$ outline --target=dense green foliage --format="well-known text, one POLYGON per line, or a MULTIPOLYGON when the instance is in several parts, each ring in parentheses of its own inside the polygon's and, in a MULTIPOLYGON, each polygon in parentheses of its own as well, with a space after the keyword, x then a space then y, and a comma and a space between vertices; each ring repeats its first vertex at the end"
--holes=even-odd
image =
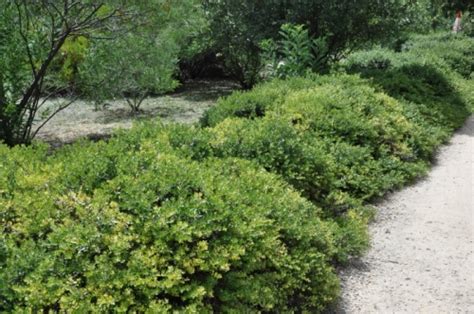
POLYGON ((404 51, 412 53, 413 57, 423 58, 429 62, 438 62, 434 65, 444 70, 453 71, 461 75, 465 78, 470 78, 472 73, 474 72, 474 66, 473 62, 474 56, 474 38, 462 35, 454 36, 444 33, 440 33, 429 36, 412 35, 410 39, 405 44, 403 48, 404 51), (445 66, 438 61, 435 59, 440 59, 447 64, 445 66))
POLYGON ((323 63, 335 58, 347 48, 387 34, 387 26, 394 17, 391 13, 399 10, 391 10, 400 5, 398 1, 389 3, 382 3, 370 0, 364 1, 287 1, 283 0, 273 1, 227 1, 204 0, 204 9, 209 17, 209 36, 213 41, 210 48, 223 53, 227 71, 245 87, 250 87, 259 81, 259 74, 265 64, 261 57, 261 42, 265 40, 277 39, 281 26, 287 23, 301 24, 306 26, 310 36, 321 42, 327 43, 325 52, 317 51, 313 58, 323 63))
POLYGON ((448 34, 436 34, 428 36, 417 36, 407 42, 403 51, 399 53, 381 50, 356 53, 342 63, 343 68, 347 71, 353 73, 359 73, 364 77, 370 78, 374 86, 409 106, 414 106, 425 118, 426 122, 434 126, 439 124, 449 126, 451 129, 457 127, 463 122, 468 110, 473 108, 472 70, 474 65, 474 39, 467 37, 448 34))
POLYGON ((337 281, 331 267, 328 263, 335 251, 331 224, 318 219, 319 210, 290 189, 282 181, 247 162, 235 160, 211 160, 201 165, 157 150, 156 146, 145 143, 140 149, 127 153, 115 149, 115 144, 94 146, 79 144, 53 157, 45 157, 45 150, 7 149, 2 146, 2 179, 8 177, 2 185, 0 203, 2 222, 1 242, 0 309, 7 311, 28 308, 33 311, 44 309, 84 311, 169 310, 210 311, 236 311, 284 309, 320 310, 323 304, 335 298, 338 288, 337 281), (85 173, 79 180, 70 179, 77 171, 85 173), (102 151, 100 157, 93 154, 102 151), (75 167, 64 167, 68 163, 75 167))
MULTIPOLYGON (((291 92, 279 105, 275 102, 264 118, 255 120, 224 120, 210 131, 213 135, 210 140, 214 153, 256 159, 269 170, 281 172, 289 182, 298 182, 295 186, 311 199, 320 199, 322 193, 332 191, 328 182, 333 183, 334 179, 330 174, 336 171, 326 164, 332 160, 325 156, 330 147, 342 143, 354 147, 354 152, 366 146, 364 153, 380 159, 384 156, 397 157, 389 166, 394 168, 398 159, 410 160, 415 158, 414 147, 408 147, 406 143, 414 130, 412 125, 405 121, 400 105, 388 97, 377 94, 369 87, 359 86, 356 90, 344 84, 350 77, 344 79, 338 82, 335 78, 331 84, 325 84, 305 90, 291 92), (300 143, 301 148, 294 147, 300 143), (303 161, 306 157, 310 163, 303 161), (290 164, 288 170, 285 164, 290 164)), ((374 178, 363 178, 359 184, 370 184, 371 180, 380 185, 371 187, 365 192, 358 191, 361 186, 344 188, 359 197, 370 197, 385 189, 380 176, 375 175, 377 168, 373 167, 374 178)), ((346 161, 334 160, 330 164, 338 167, 346 161)), ((391 174, 391 180, 397 180, 397 176, 391 174)), ((351 78, 356 82, 362 83, 361 79, 351 78)))
POLYGON ((126 34, 121 34, 112 40, 93 39, 85 57, 79 68, 81 84, 80 88, 84 90, 88 98, 96 102, 104 102, 109 99, 116 98, 125 99, 134 113, 139 112, 141 103, 151 94, 162 94, 173 90, 179 85, 175 77, 176 68, 181 49, 190 33, 204 24, 202 13, 198 0, 189 0, 173 4, 168 1, 158 1, 138 2, 134 5, 128 5, 127 9, 139 12, 140 16, 133 17, 147 22, 137 22, 133 20, 128 22, 130 29, 126 34))
MULTIPOLYGON (((293 1, 280 0, 272 1, 228 1, 204 0, 204 10, 208 17, 209 27, 199 34, 199 38, 206 38, 207 46, 199 46, 204 50, 222 53, 226 71, 246 88, 252 86, 260 80, 262 71, 268 64, 267 54, 269 46, 261 44, 274 40, 280 40, 280 30, 285 24, 304 26, 310 38, 317 42, 317 49, 311 51, 312 65, 307 67, 320 73, 325 71, 328 65, 343 58, 355 49, 367 47, 374 43, 398 47, 403 43, 408 33, 415 32, 426 33, 432 30, 450 30, 453 24, 456 10, 462 10, 464 15, 463 22, 463 32, 472 36, 472 20, 470 13, 472 6, 469 1, 444 1, 432 0, 410 1, 403 0, 387 1, 315 1, 311 0, 293 1)), ((278 59, 285 60, 285 54, 277 54, 278 59)), ((301 43, 296 38, 295 45, 301 43)), ((197 54, 197 61, 202 54, 197 54)))
POLYGON ((283 24, 281 28, 280 35, 281 38, 276 41, 269 39, 262 42, 261 47, 263 51, 263 61, 268 64, 266 71, 266 76, 284 78, 291 77, 302 76, 311 71, 316 72, 320 72, 327 67, 327 58, 329 58, 327 44, 325 38, 321 38, 315 39, 310 37, 307 29, 302 25, 283 24))
POLYGON ((368 246, 367 224, 372 212, 367 202, 424 174, 434 151, 461 124, 474 106, 472 71, 472 39, 463 36, 431 35, 409 39, 400 53, 381 49, 354 53, 335 69, 343 73, 272 80, 247 92, 237 92, 221 101, 203 117, 202 125, 188 126, 175 124, 145 123, 118 133, 107 142, 79 142, 50 153, 47 146, 14 147, 0 146, 0 311, 155 312, 320 312, 338 297, 339 286, 334 267, 361 253, 368 246), (445 49, 449 43, 458 48, 454 53, 445 49))

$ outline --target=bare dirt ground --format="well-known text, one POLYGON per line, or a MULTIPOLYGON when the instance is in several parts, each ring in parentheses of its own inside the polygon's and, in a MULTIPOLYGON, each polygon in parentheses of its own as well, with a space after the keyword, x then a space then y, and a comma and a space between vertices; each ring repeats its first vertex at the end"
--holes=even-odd
POLYGON ((366 256, 354 263, 353 267, 343 270, 342 277, 343 294, 342 299, 336 311, 340 313, 474 313, 474 224, 473 220, 474 202, 474 116, 471 116, 464 127, 455 134, 448 145, 441 148, 436 159, 436 163, 428 177, 412 186, 391 195, 378 206, 378 215, 370 230, 372 237, 372 246, 366 256))
MULTIPOLYGON (((79 100, 56 115, 38 132, 37 138, 50 143, 54 146, 72 142, 82 137, 95 138, 101 138, 111 134, 117 128, 130 128, 135 120, 159 118, 165 121, 172 121, 186 123, 192 123, 197 122, 204 112, 214 105, 218 98, 226 95, 239 88, 238 84, 228 81, 210 81, 200 80, 186 83, 183 87, 176 92, 168 95, 148 98, 141 106, 142 112, 137 115, 132 115, 130 109, 124 100, 118 100, 108 101, 104 109, 96 110, 93 104, 79 100)), ((50 101, 44 106, 51 109, 67 100, 58 98, 50 101)), ((43 120, 36 121, 36 126, 40 125, 43 120)))

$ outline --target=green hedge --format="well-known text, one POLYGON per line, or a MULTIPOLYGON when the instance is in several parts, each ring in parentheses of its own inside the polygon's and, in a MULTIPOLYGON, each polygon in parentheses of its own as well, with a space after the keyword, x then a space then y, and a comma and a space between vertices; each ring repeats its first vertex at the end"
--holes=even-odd
POLYGON ((401 52, 398 53, 384 48, 376 48, 369 50, 358 51, 352 54, 338 65, 351 72, 363 72, 368 70, 396 68, 409 63, 415 63, 423 65, 430 64, 442 71, 444 75, 450 76, 449 72, 453 72, 465 78, 470 78, 474 68, 474 38, 462 35, 456 35, 449 33, 435 33, 430 35, 412 35, 404 44, 401 52))

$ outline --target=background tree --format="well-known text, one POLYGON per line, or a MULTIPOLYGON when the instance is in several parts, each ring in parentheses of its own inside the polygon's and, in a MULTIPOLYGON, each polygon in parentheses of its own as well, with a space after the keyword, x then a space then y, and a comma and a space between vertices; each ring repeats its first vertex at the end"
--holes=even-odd
POLYGON ((204 0, 203 5, 209 19, 209 30, 210 36, 213 40, 213 45, 212 50, 223 54, 226 70, 234 79, 238 80, 244 88, 249 88, 257 82, 258 78, 258 74, 262 67, 262 64, 259 55, 261 51, 259 45, 261 41, 269 36, 272 32, 268 25, 274 24, 277 16, 273 6, 269 2, 263 1, 252 1, 248 0, 240 1, 225 1, 204 0))
MULTIPOLYGON (((351 51, 378 41, 389 41, 397 36, 403 29, 422 26, 425 30, 429 24, 430 15, 419 11, 419 1, 396 0, 392 1, 366 0, 355 1, 351 0, 330 1, 320 0, 300 0, 296 1, 284 0, 264 1, 244 0, 240 1, 224 0, 203 0, 204 7, 209 17, 211 38, 215 41, 212 49, 222 53, 226 62, 227 71, 245 87, 252 86, 258 79, 258 74, 262 67, 260 43, 264 40, 269 39, 275 40, 280 36, 279 32, 282 25, 288 23, 305 26, 310 37, 325 43, 326 48, 324 53, 317 52, 314 56, 318 64, 330 63, 340 59, 351 51), (420 19, 427 20, 420 24, 420 19)), ((323 71, 327 68, 323 66, 318 70, 323 71)))
POLYGON ((94 46, 88 57, 80 69, 82 78, 85 83, 82 88, 87 91, 86 96, 98 105, 110 99, 115 98, 125 99, 134 114, 140 111, 140 106, 150 93, 159 93, 174 89, 178 83, 173 78, 176 61, 175 48, 170 45, 161 45, 152 37, 132 34, 128 34, 119 40, 109 43, 100 43, 94 46))
POLYGON ((101 1, 83 0, 34 1, 22 0, 7 1, 0 0, 0 140, 11 146, 21 143, 29 143, 45 123, 80 97, 100 100, 107 97, 125 97, 134 111, 137 111, 144 98, 151 93, 159 93, 173 89, 178 83, 173 79, 180 47, 185 37, 193 33, 192 29, 198 28, 203 17, 199 0, 188 0, 177 3, 170 0, 133 1, 105 0, 101 1), (64 96, 67 101, 60 102, 55 108, 44 109, 49 97, 64 96), (35 125, 39 112, 44 115, 41 124, 35 125))
POLYGON ((83 84, 82 88, 87 91, 86 96, 96 102, 101 102, 117 97, 126 100, 133 113, 137 113, 143 101, 151 94, 158 94, 172 90, 178 86, 178 82, 175 77, 178 60, 181 48, 193 31, 200 28, 204 23, 204 18, 199 1, 189 0, 176 3, 169 1, 157 1, 137 2, 134 6, 129 7, 141 12, 140 23, 130 22, 134 26, 127 34, 110 40, 100 40, 93 43, 86 58, 80 68, 80 74, 83 84))
MULTIPOLYGON (((107 3, 100 1, 40 1, 14 0, 2 1, 0 8, 0 57, 0 139, 10 146, 21 143, 29 143, 39 129, 33 130, 33 124, 38 112, 49 98, 66 89, 58 88, 46 93, 46 87, 51 77, 51 66, 57 57, 60 50, 68 39, 77 36, 88 36, 92 33, 105 28, 125 13, 120 5, 116 5, 112 2, 107 3)), ((70 105, 72 100, 61 104, 49 113, 47 122, 59 111, 70 105)))

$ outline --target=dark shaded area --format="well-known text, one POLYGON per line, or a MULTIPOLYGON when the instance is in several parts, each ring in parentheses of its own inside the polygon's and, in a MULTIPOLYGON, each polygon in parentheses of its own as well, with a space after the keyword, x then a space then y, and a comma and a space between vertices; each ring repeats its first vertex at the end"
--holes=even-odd
POLYGON ((235 114, 236 117, 245 118, 263 117, 265 114, 265 110, 266 108, 257 104, 257 106, 253 109, 255 110, 244 108, 236 111, 235 114))
MULTIPOLYGON (((49 145, 48 151, 48 155, 52 155, 59 149, 67 145, 71 145, 77 142, 77 140, 67 141, 67 142, 55 139, 51 139, 53 140, 48 140, 44 141, 49 145)), ((112 134, 102 133, 91 133, 84 137, 86 140, 94 142, 104 141, 107 142, 111 139, 113 135, 112 134)))
POLYGON ((183 83, 184 84, 175 91, 168 96, 173 97, 180 97, 186 100, 191 101, 215 101, 219 98, 230 94, 234 91, 240 89, 240 84, 234 81, 226 79, 220 79, 215 78, 211 79, 203 79, 189 80, 183 83))
POLYGON ((179 72, 178 77, 181 82, 185 82, 189 80, 204 79, 229 79, 229 76, 226 72, 223 58, 218 55, 214 50, 208 50, 189 58, 181 59, 178 65, 179 67, 179 72))

